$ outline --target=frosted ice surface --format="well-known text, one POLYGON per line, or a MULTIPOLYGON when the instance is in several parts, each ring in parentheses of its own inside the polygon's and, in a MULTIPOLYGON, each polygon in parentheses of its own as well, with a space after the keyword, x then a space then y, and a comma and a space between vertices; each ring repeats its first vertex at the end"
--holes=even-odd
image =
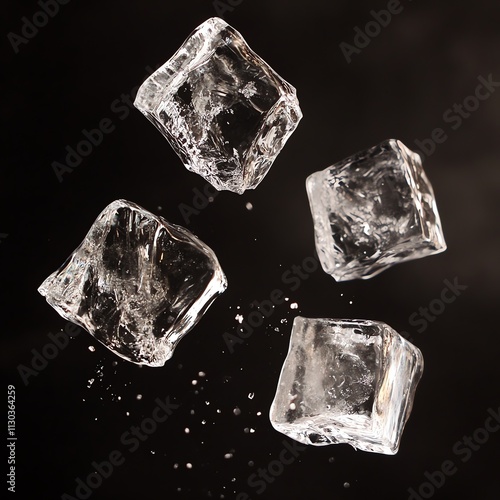
POLYGON ((65 318, 81 326, 116 354, 135 363, 161 367, 171 356, 178 342, 198 321, 217 296, 225 290, 227 284, 225 276, 213 251, 186 229, 172 224, 131 202, 119 200, 110 204, 99 216, 83 241, 61 268, 48 277, 40 287, 39 292, 46 297, 47 302, 65 318))
POLYGON ((240 33, 219 18, 211 18, 196 29, 188 38, 174 56, 147 79, 139 90, 134 104, 160 131, 168 140, 188 170, 198 173, 219 190, 228 190, 241 194, 247 189, 254 189, 262 180, 302 117, 295 89, 249 48, 240 33))
POLYGON ((314 223, 316 247, 323 269, 338 281, 370 278, 395 264, 443 252, 446 247, 432 187, 423 169, 420 156, 407 148, 399 141, 390 139, 368 150, 359 153, 308 177, 306 185, 314 223))
POLYGON ((294 321, 289 351, 281 372, 276 394, 270 410, 270 420, 275 429, 302 443, 318 446, 341 443, 347 443, 361 450, 386 454, 397 454, 402 433, 412 407, 415 391, 423 370, 423 359, 420 351, 386 324, 374 321, 356 320, 309 319, 298 317, 294 321))

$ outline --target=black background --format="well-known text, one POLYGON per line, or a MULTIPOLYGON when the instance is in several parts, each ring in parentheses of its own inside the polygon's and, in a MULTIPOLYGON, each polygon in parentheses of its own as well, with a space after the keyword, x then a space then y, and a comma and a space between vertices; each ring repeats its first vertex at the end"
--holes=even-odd
POLYGON ((371 20, 370 9, 385 9, 387 2, 289 2, 244 0, 224 17, 275 70, 296 87, 305 117, 258 189, 239 196, 225 191, 187 223, 178 206, 193 204, 194 190, 206 187, 203 179, 185 169, 166 141, 136 109, 114 113, 112 103, 141 83, 150 71, 167 60, 196 26, 218 13, 211 1, 70 1, 59 13, 15 54, 6 34, 21 32, 23 15, 31 19, 40 8, 32 1, 7 1, 2 18, 2 112, 4 121, 2 157, 1 202, 0 248, 2 297, 2 364, 6 383, 17 387, 17 498, 59 499, 63 493, 75 494, 76 481, 92 472, 91 462, 106 460, 113 450, 121 450, 127 460, 92 493, 91 499, 234 498, 241 491, 253 498, 289 499, 404 499, 447 459, 456 463, 456 471, 434 494, 435 498, 498 498, 499 433, 492 433, 466 463, 453 451, 456 443, 485 424, 489 409, 499 409, 497 293, 500 278, 498 222, 499 193, 500 90, 494 93, 454 131, 442 118, 448 109, 474 93, 480 75, 500 81, 500 3, 493 1, 402 1, 404 10, 348 64, 338 45, 353 42, 355 26, 362 28, 371 20), (38 353, 66 324, 37 292, 37 287, 76 248, 102 208, 117 198, 125 198, 190 229, 216 251, 230 285, 162 369, 141 368, 118 358, 84 332, 24 386, 18 365, 31 366, 34 348, 38 353), (308 448, 260 493, 247 479, 278 458, 286 438, 272 429, 267 415, 288 345, 292 320, 297 313, 310 317, 365 318, 383 320, 399 331, 407 331, 424 354, 426 366, 399 453, 394 457, 353 451, 348 445, 308 448), (448 137, 424 163, 434 187, 448 245, 446 253, 394 267, 371 280, 339 283, 318 269, 293 292, 281 275, 314 253, 313 230, 304 184, 307 175, 392 136, 415 148, 415 140, 429 137, 436 126, 445 129, 448 137), (223 333, 235 333, 237 313, 248 316, 253 301, 267 299, 275 287, 291 299, 230 354, 223 333), (66 145, 74 147, 105 117, 116 127, 77 168, 59 182, 50 164, 64 161, 66 145), (181 407, 132 454, 120 441, 120 435, 152 414, 156 399, 168 396, 181 407), (440 296, 446 278, 469 288, 422 332, 409 322, 410 315, 440 296))

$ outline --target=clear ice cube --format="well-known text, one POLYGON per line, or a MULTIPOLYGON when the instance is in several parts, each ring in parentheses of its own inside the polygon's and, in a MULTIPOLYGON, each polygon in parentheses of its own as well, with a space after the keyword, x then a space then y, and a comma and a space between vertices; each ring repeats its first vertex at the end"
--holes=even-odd
POLYGON ((240 33, 219 18, 211 18, 196 29, 188 38, 174 56, 147 79, 139 90, 134 104, 160 131, 168 140, 188 170, 198 173, 219 190, 228 190, 241 194, 247 189, 254 189, 262 180, 302 117, 295 88, 284 80, 266 63, 249 48, 240 33))
POLYGON ((39 288, 40 292, 62 317, 81 326, 116 354, 131 362, 153 366, 161 366, 171 357, 178 342, 199 320, 217 296, 224 291, 227 285, 225 276, 213 251, 185 228, 170 223, 135 204, 124 200, 118 200, 108 205, 99 216, 82 242, 60 269, 49 276, 39 288))
POLYGON ((322 171, 314 173, 307 178, 306 185, 314 223, 316 249, 323 269, 338 281, 371 278, 394 264, 443 252, 446 247, 432 187, 423 169, 420 156, 407 148, 399 141, 391 139, 368 150, 356 154, 322 171))
POLYGON ((382 322, 363 320, 308 319, 296 316, 293 326, 289 350, 281 372, 276 394, 270 410, 270 420, 276 430, 302 443, 319 446, 341 443, 347 443, 360 450, 388 454, 397 453, 405 424, 411 412, 415 391, 423 370, 423 358, 420 350, 403 338, 394 330, 382 322))

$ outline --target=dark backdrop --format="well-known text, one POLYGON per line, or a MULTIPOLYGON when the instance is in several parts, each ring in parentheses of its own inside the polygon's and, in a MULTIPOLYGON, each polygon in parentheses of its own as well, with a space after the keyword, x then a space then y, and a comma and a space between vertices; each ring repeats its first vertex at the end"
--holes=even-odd
POLYGON ((225 19, 243 33, 251 47, 296 88, 305 118, 258 189, 239 196, 225 191, 186 223, 180 207, 193 205, 196 190, 205 188, 204 179, 186 171, 166 141, 139 112, 121 103, 151 70, 166 61, 195 27, 218 12, 212 1, 73 1, 60 5, 58 13, 29 38, 14 38, 41 8, 33 1, 9 1, 3 5, 2 113, 4 120, 2 158, 0 247, 4 386, 15 385, 17 398, 16 496, 25 499, 58 499, 65 493, 74 496, 78 478, 83 480, 116 449, 126 460, 92 492, 91 499, 232 498, 245 491, 250 498, 289 499, 409 499, 411 487, 422 497, 498 499, 499 434, 488 416, 499 409, 497 293, 500 278, 498 222, 500 98, 498 89, 460 121, 447 111, 474 94, 480 76, 500 81, 500 3, 493 1, 402 1, 403 10, 348 63, 338 45, 353 42, 356 27, 363 31, 375 12, 388 8, 384 0, 370 2, 226 1, 225 19), (28 376, 24 371, 51 341, 48 335, 60 332, 66 324, 36 291, 39 284, 67 258, 105 205, 118 198, 126 198, 193 231, 216 251, 230 285, 162 369, 142 368, 120 360, 86 333, 81 333, 44 366, 41 361, 28 376), (358 452, 346 445, 308 448, 283 467, 277 461, 289 440, 272 429, 267 415, 288 345, 292 320, 296 316, 379 319, 408 334, 423 352, 426 365, 399 453, 394 457, 358 452), (441 255, 399 265, 370 280, 339 284, 319 269, 303 280, 295 291, 282 274, 314 254, 313 229, 304 184, 307 175, 392 136, 417 149, 416 142, 434 134, 443 142, 426 153, 425 167, 435 189, 449 251, 441 255), (262 301, 277 287, 290 299, 231 353, 223 333, 235 334, 237 313, 247 317, 255 300, 262 301), (83 138, 82 131, 94 129, 107 117, 115 129, 60 183, 51 165, 65 160, 65 146, 75 147, 83 138), (134 453, 120 441, 122 434, 151 415, 158 399, 168 397, 180 407, 134 453), (440 298, 446 280, 468 287, 432 321, 416 322, 419 309, 440 298), (260 469, 270 478, 255 482, 260 469), (448 476, 439 474, 444 462, 448 476))

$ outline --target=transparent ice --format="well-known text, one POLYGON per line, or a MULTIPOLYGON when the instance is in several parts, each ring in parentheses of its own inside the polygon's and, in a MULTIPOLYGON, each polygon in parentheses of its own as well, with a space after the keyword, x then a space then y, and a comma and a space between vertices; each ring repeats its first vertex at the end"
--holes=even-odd
POLYGON ((423 370, 423 359, 420 351, 386 324, 374 321, 359 320, 308 319, 297 316, 294 321, 289 351, 282 369, 275 397, 270 410, 270 420, 275 429, 302 443, 318 446, 341 443, 347 443, 360 450, 388 454, 397 453, 405 424, 411 412, 415 391, 423 370))
POLYGON ((198 173, 219 190, 228 190, 241 194, 247 189, 254 189, 262 180, 302 117, 295 89, 278 75, 258 56, 249 48, 240 33, 219 18, 210 18, 192 33, 173 57, 148 78, 139 90, 134 104, 160 131, 168 140, 188 170, 198 173))
POLYGON ((323 269, 338 281, 371 278, 394 264, 443 252, 446 247, 432 187, 423 169, 420 156, 407 148, 399 141, 391 139, 368 150, 359 153, 308 177, 306 185, 314 223, 316 247, 323 269))
POLYGON ((171 357, 178 342, 198 321, 214 300, 227 287, 226 279, 212 250, 186 229, 172 224, 131 202, 119 200, 112 203, 100 214, 83 241, 61 268, 48 277, 38 290, 61 316, 83 327, 113 352, 131 362, 153 366, 161 366, 171 357))

